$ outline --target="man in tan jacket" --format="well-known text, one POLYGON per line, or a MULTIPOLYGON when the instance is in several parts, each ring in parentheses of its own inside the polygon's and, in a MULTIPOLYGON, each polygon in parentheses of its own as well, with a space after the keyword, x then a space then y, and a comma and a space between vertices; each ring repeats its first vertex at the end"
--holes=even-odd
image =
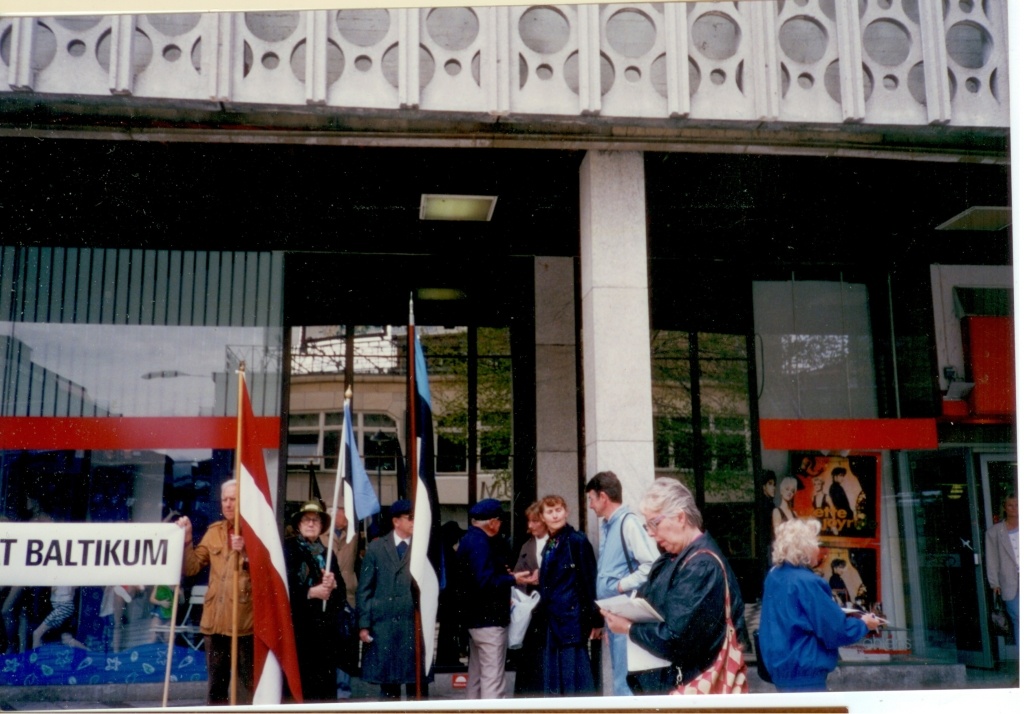
POLYGON ((228 704, 231 669, 231 651, 233 588, 233 575, 237 564, 240 560, 238 611, 238 677, 245 690, 239 692, 237 704, 248 703, 251 699, 253 679, 253 624, 252 589, 243 537, 234 533, 234 523, 237 504, 237 481, 229 480, 221 485, 221 509, 225 519, 211 524, 198 545, 193 547, 191 522, 186 516, 176 521, 185 531, 183 569, 185 575, 192 576, 209 565, 208 589, 205 596, 200 628, 203 634, 208 674, 207 705, 228 704))

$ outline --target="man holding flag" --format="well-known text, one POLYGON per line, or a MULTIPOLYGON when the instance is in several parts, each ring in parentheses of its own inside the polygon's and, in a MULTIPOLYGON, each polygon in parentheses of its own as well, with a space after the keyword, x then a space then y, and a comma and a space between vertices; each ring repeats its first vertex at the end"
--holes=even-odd
POLYGON ((177 522, 185 531, 184 573, 192 576, 209 564, 210 576, 200 628, 204 635, 209 681, 208 704, 238 704, 236 688, 239 677, 255 704, 280 704, 285 678, 293 699, 303 701, 281 540, 262 449, 257 438, 256 422, 246 385, 244 363, 239 367, 237 441, 235 467, 236 479, 223 483, 220 501, 225 520, 212 524, 198 546, 193 549, 191 523, 186 516, 177 522))
POLYGON ((185 515, 176 522, 184 530, 184 544, 183 573, 188 576, 194 576, 207 565, 210 569, 208 587, 205 597, 200 629, 203 635, 208 675, 207 705, 223 705, 229 703, 229 687, 231 676, 231 644, 234 595, 232 581, 235 562, 241 559, 238 589, 237 669, 245 691, 243 698, 248 700, 252 693, 253 616, 250 568, 243 538, 234 531, 237 502, 237 481, 233 479, 224 482, 221 487, 221 509, 224 519, 211 524, 198 545, 194 547, 191 520, 185 515))

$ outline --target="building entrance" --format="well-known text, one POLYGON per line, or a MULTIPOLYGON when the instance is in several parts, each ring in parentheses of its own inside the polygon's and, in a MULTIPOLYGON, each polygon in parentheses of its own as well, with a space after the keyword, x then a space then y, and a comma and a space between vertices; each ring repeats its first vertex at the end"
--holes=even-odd
POLYGON ((931 452, 906 452, 901 456, 900 481, 897 494, 904 562, 904 579, 909 597, 907 609, 910 646, 916 655, 943 661, 958 662, 975 667, 990 668, 994 666, 991 637, 987 622, 983 553, 984 525, 980 519, 983 489, 975 468, 974 455, 969 449, 949 448, 931 452))

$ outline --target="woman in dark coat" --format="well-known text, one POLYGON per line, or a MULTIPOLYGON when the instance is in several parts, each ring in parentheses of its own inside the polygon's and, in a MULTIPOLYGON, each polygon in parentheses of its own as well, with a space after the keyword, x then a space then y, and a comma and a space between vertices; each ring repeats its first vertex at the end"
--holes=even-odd
POLYGON ((346 590, 336 561, 332 558, 330 570, 325 573, 327 550, 319 537, 330 528, 330 518, 317 501, 309 501, 303 505, 293 521, 298 535, 285 541, 284 548, 295 637, 304 702, 336 701, 336 666, 338 662, 338 620, 342 605, 346 599, 346 590))
POLYGON ((663 617, 663 622, 633 623, 623 617, 604 611, 605 621, 612 632, 627 634, 631 641, 672 664, 667 667, 630 674, 628 681, 635 694, 667 694, 679 684, 691 681, 712 663, 722 646, 726 632, 725 619, 725 578, 722 567, 713 555, 697 551, 711 551, 721 560, 728 578, 732 621, 738 632, 744 630, 743 604, 738 581, 714 540, 703 529, 702 517, 689 490, 677 480, 663 477, 656 480, 640 502, 647 529, 664 554, 653 564, 647 583, 637 592, 663 617))
POLYGON ((547 622, 544 663, 545 675, 545 692, 546 696, 593 695, 596 691, 588 650, 588 640, 600 638, 603 623, 595 602, 596 576, 596 559, 592 547, 586 537, 566 523, 567 509, 565 500, 559 496, 546 496, 541 500, 543 520, 549 532, 549 539, 543 553, 540 574, 541 601, 539 606, 547 622))

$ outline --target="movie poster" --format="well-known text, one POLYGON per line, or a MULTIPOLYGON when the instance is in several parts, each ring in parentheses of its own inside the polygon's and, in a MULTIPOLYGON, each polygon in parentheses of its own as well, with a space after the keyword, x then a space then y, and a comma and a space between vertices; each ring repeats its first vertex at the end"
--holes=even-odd
POLYGON ((819 453, 793 452, 791 456, 791 475, 797 481, 791 508, 797 517, 817 519, 822 525, 820 538, 824 556, 816 570, 829 584, 836 601, 846 607, 858 607, 865 610, 879 610, 880 576, 880 536, 878 518, 880 507, 881 466, 880 455, 876 453, 852 453, 845 455, 823 455, 819 453))

